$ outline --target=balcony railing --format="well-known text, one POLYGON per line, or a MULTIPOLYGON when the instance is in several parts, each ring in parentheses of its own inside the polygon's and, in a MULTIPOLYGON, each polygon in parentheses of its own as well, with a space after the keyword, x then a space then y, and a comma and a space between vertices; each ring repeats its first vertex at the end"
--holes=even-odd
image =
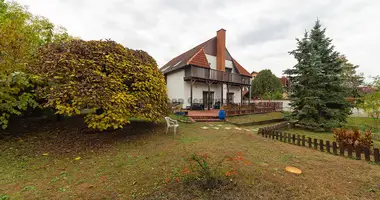
POLYGON ((229 83, 235 83, 239 84, 250 85, 250 78, 246 76, 243 76, 238 74, 221 71, 212 69, 197 67, 192 66, 185 69, 185 77, 188 78, 198 78, 208 80, 212 80, 229 83))

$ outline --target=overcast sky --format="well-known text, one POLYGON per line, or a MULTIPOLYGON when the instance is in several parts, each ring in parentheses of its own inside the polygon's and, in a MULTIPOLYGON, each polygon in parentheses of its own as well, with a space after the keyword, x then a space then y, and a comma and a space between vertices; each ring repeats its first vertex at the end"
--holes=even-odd
POLYGON ((227 30, 227 47, 234 58, 249 71, 259 71, 263 69, 270 69, 278 76, 282 76, 282 71, 293 66, 296 60, 287 53, 296 47, 295 38, 302 37, 305 30, 312 28, 316 19, 320 19, 323 26, 327 27, 327 35, 333 39, 333 43, 338 51, 346 55, 349 61, 354 64, 360 65, 359 71, 364 72, 365 76, 374 75, 380 75, 379 57, 380 53, 380 0, 289 0, 285 1, 275 0, 171 0, 27 0, 16 0, 21 4, 28 5, 30 12, 47 17, 54 23, 66 27, 70 34, 86 40, 109 38, 123 44, 124 46, 135 49, 143 49, 153 56, 161 66, 176 56, 205 41, 215 36, 218 29, 223 28, 227 30))

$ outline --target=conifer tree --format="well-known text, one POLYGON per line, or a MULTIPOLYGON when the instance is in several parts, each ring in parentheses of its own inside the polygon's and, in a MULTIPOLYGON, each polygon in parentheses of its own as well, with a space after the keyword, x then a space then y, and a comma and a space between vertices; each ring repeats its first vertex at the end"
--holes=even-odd
POLYGON ((343 68, 342 61, 338 52, 334 50, 331 39, 325 35, 326 29, 322 27, 318 19, 310 33, 305 32, 303 39, 297 39, 297 48, 289 53, 294 56, 298 63, 291 69, 286 70, 285 73, 289 76, 291 83, 291 92, 290 97, 293 110, 292 116, 299 124, 321 130, 327 130, 345 123, 346 118, 350 112, 351 105, 345 99, 346 95, 343 76, 341 76, 343 68))

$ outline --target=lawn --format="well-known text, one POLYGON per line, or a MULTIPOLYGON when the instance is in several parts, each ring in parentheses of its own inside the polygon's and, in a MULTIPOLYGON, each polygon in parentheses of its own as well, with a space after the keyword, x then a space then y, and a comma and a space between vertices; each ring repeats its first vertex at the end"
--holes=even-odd
POLYGON ((377 133, 380 133, 380 128, 379 130, 380 124, 380 120, 378 119, 369 118, 363 117, 349 117, 347 120, 347 125, 351 127, 357 127, 364 130, 366 129, 370 129, 377 133))
MULTIPOLYGON (((283 131, 295 134, 306 135, 304 136, 308 137, 325 140, 334 141, 336 141, 332 132, 315 132, 307 129, 297 128, 293 128, 291 129, 284 129, 283 131)), ((375 120, 370 118, 356 117, 349 117, 347 120, 347 127, 357 127, 362 130, 371 129, 377 131, 377 129, 373 128, 377 125, 375 120)), ((373 136, 374 147, 379 148, 380 148, 380 133, 374 131, 373 136)))
MULTIPOLYGON (((235 127, 228 123, 205 123, 181 124, 179 134, 175 139, 172 134, 165 135, 165 125, 157 125, 144 122, 135 122, 122 130, 100 133, 88 130, 79 119, 36 124, 26 127, 20 124, 11 132, 18 133, 20 137, 0 139, 0 195, 6 195, 13 199, 259 199, 337 199, 380 199, 380 166, 336 156, 314 150, 267 139, 257 135, 256 130, 261 126, 250 126, 242 128, 235 127), (227 178, 232 183, 223 189, 205 190, 175 179, 188 164, 189 154, 196 153, 208 154, 211 164, 230 154, 238 153, 248 161, 247 165, 243 164, 236 167, 237 175, 227 178), (287 166, 294 166, 303 170, 303 174, 299 175, 290 174, 283 169, 287 166)), ((223 163, 222 170, 229 170, 227 163, 223 163)))
POLYGON ((283 113, 279 112, 271 112, 273 113, 260 114, 248 115, 236 116, 228 117, 228 122, 238 125, 243 124, 245 124, 259 122, 276 119, 283 119, 284 116, 283 113))

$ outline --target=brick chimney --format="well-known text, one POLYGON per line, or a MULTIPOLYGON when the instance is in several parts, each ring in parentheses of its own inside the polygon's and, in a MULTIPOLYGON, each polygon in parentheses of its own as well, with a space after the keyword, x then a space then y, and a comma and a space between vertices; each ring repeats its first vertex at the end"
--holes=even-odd
POLYGON ((225 71, 225 60, 226 55, 225 51, 226 47, 225 48, 226 38, 226 30, 222 29, 221 29, 217 31, 217 64, 216 69, 221 71, 225 71))

